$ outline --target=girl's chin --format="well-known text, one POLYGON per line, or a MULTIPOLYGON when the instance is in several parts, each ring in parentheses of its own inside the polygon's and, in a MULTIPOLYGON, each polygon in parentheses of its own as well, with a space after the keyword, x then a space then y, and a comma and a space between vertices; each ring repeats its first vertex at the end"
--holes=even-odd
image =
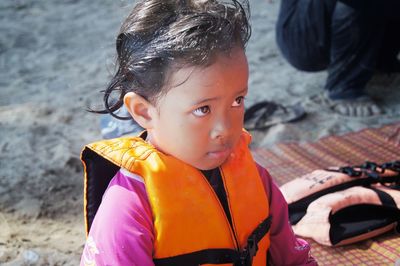
POLYGON ((207 160, 203 163, 195 167, 199 169, 200 170, 209 170, 220 167, 227 159, 229 156, 229 152, 227 155, 223 156, 220 155, 216 156, 207 156, 207 160))

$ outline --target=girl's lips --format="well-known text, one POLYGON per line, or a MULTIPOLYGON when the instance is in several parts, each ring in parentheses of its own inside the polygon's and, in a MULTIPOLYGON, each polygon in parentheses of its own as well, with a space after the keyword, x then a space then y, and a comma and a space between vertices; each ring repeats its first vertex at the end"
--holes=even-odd
POLYGON ((208 152, 208 155, 212 157, 213 158, 219 159, 220 158, 224 158, 228 156, 231 152, 231 149, 226 148, 226 149, 219 150, 210 152, 208 152))

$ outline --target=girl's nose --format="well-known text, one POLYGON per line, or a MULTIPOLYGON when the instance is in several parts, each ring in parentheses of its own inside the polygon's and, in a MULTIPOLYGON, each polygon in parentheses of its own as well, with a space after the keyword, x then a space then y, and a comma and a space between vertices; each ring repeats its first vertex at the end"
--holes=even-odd
POLYGON ((226 139, 229 134, 231 126, 228 118, 224 118, 222 119, 218 119, 215 123, 213 128, 212 129, 211 134, 211 138, 216 140, 220 140, 222 141, 226 139))

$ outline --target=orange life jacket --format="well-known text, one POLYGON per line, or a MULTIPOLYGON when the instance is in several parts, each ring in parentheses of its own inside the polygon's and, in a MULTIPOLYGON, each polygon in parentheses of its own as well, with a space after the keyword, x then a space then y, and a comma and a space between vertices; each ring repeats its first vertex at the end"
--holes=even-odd
POLYGON ((143 177, 152 211, 155 232, 153 258, 156 265, 203 265, 207 264, 242 265, 266 265, 269 242, 269 203, 259 174, 248 147, 250 140, 248 133, 243 132, 240 141, 228 159, 220 168, 221 175, 226 192, 232 223, 232 227, 216 194, 203 174, 197 169, 171 156, 162 153, 139 137, 105 140, 88 145, 83 149, 82 158, 85 168, 85 218, 88 231, 101 197, 97 197, 97 202, 92 201, 90 194, 96 193, 95 189, 96 183, 101 183, 103 193, 109 181, 119 168, 124 168, 133 173, 143 177), (100 164, 100 169, 95 167, 100 164))

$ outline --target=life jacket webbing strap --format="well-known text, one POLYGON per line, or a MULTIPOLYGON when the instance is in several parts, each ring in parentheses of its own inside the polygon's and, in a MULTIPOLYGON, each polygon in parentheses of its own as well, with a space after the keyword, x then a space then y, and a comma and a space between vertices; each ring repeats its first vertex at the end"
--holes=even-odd
POLYGON ((195 266, 203 264, 223 264, 232 263, 236 266, 250 266, 253 258, 255 256, 258 249, 258 243, 269 231, 271 223, 271 216, 270 216, 259 224, 249 237, 247 241, 247 245, 242 252, 232 249, 208 249, 166 258, 154 259, 153 260, 156 266, 170 266, 174 265, 179 266, 195 266))
POLYGON ((394 199, 387 193, 381 190, 375 188, 369 187, 369 189, 373 190, 378 196, 382 204, 383 205, 395 208, 397 208, 397 205, 394 199))
POLYGON ((233 263, 239 259, 239 255, 237 251, 233 249, 205 249, 207 250, 202 250, 190 253, 180 255, 176 256, 158 259, 153 259, 156 266, 170 266, 174 265, 179 266, 195 266, 203 264, 220 264, 233 263))
POLYGON ((366 178, 363 179, 365 183, 362 185, 367 186, 377 183, 391 183, 395 182, 400 183, 400 161, 387 162, 381 165, 373 162, 366 161, 366 162, 359 166, 350 166, 340 167, 338 170, 328 169, 325 170, 331 171, 340 172, 345 174, 351 177, 360 177, 364 174, 366 178), (390 176, 386 176, 382 175, 386 169, 392 170, 398 174, 390 176), (354 169, 358 167, 358 170, 354 169))
POLYGON ((263 222, 261 222, 248 238, 247 242, 247 246, 245 247, 241 253, 240 260, 240 264, 235 264, 235 266, 242 266, 252 265, 252 261, 258 250, 258 244, 261 240, 268 232, 270 228, 271 224, 272 216, 268 216, 263 222))

